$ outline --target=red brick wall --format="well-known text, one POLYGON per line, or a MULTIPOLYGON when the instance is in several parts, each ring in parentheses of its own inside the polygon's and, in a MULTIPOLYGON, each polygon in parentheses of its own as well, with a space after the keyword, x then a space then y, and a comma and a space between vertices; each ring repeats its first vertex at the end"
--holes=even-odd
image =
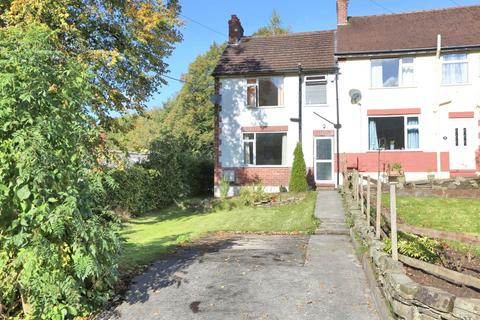
POLYGON ((241 185, 245 185, 255 183, 261 183, 266 186, 288 186, 290 171, 290 167, 243 167, 241 168, 224 168, 226 169, 235 170, 235 183, 241 185))
MULTIPOLYGON (((403 172, 421 172, 436 171, 437 169, 436 152, 406 151, 382 151, 380 154, 380 170, 384 171, 384 166, 389 163, 401 163, 403 172)), ((368 172, 377 171, 378 165, 378 152, 368 152, 366 153, 346 153, 347 168, 356 168, 359 170, 368 172)), ((442 162, 442 167, 448 165, 445 157, 442 162)))

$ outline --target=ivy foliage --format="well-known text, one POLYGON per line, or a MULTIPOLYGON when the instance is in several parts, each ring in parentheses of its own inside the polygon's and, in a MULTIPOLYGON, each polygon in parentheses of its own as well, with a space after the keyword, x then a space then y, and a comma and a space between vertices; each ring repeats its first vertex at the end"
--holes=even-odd
POLYGON ((95 91, 91 84, 93 75, 88 70, 87 65, 73 58, 59 48, 57 41, 59 34, 44 25, 34 23, 26 25, 0 28, 0 318, 21 317, 32 319, 62 319, 84 314, 108 299, 117 273, 116 261, 120 248, 117 220, 114 216, 101 210, 96 210, 92 204, 93 194, 97 191, 100 172, 95 169, 95 154, 99 139, 96 123, 88 109, 95 91))
POLYGON ((306 166, 303 152, 302 147, 300 143, 298 143, 294 151, 294 159, 292 167, 291 172, 289 183, 289 191, 294 192, 306 192, 308 189, 308 185, 306 175, 306 166))
MULTIPOLYGON (((409 257, 432 263, 438 260, 441 249, 441 244, 438 240, 432 239, 426 237, 422 237, 411 234, 404 233, 398 232, 398 240, 397 244, 399 253, 409 257)), ((392 251, 391 246, 391 239, 389 238, 384 239, 385 245, 385 251, 391 254, 392 251)))

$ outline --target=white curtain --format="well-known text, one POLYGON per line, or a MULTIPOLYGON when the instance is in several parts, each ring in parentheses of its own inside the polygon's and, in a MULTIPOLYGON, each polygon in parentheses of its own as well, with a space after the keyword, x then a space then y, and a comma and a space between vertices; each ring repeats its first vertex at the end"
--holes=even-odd
POLYGON ((469 64, 461 62, 463 63, 444 63, 442 67, 442 75, 443 83, 445 84, 467 83, 467 69, 468 65, 469 64))
POLYGON ((287 136, 285 133, 282 138, 282 165, 286 165, 287 163, 287 156, 288 152, 287 147, 287 136))
POLYGON ((383 87, 383 73, 382 64, 381 60, 372 60, 371 63, 371 84, 373 88, 383 87))
POLYGON ((407 148, 410 149, 418 149, 419 147, 419 130, 417 126, 419 125, 419 121, 418 117, 408 117, 407 119, 407 148), (408 128, 410 126, 415 126, 412 128, 408 128))
POLYGON ((376 122, 373 120, 369 120, 369 149, 372 150, 378 150, 379 148, 378 143, 378 139, 376 126, 376 122))

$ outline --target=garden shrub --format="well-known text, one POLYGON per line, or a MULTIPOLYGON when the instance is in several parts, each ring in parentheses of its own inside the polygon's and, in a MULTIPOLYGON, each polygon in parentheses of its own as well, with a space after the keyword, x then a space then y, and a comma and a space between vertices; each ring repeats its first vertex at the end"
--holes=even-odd
POLYGON ((131 215, 138 215, 157 208, 157 194, 162 191, 155 188, 155 183, 156 171, 151 169, 145 169, 140 163, 123 169, 116 169, 111 171, 111 176, 114 181, 114 184, 106 188, 106 197, 103 202, 110 208, 117 212, 125 212, 131 215))
POLYGON ((308 185, 306 176, 307 172, 303 153, 301 144, 298 143, 294 151, 294 159, 292 167, 291 172, 289 183, 289 192, 306 192, 308 189, 308 185))
POLYGON ((226 199, 228 197, 228 193, 230 188, 230 183, 226 177, 222 177, 221 182, 220 180, 219 188, 220 198, 222 201, 226 199))
MULTIPOLYGON (((439 257, 439 251, 441 248, 440 242, 436 240, 424 237, 420 237, 415 235, 403 233, 399 232, 397 241, 398 245, 398 251, 400 254, 427 262, 432 262, 436 261, 439 257)), ((389 238, 384 239, 385 245, 385 251, 391 254, 391 239, 389 238)))
POLYGON ((251 206, 258 202, 265 201, 271 199, 271 196, 264 191, 264 186, 260 184, 253 184, 249 186, 245 186, 241 187, 239 196, 241 204, 247 206, 251 206))
POLYGON ((109 299, 117 274, 117 259, 121 248, 118 233, 119 224, 114 214, 94 207, 92 200, 100 187, 103 174, 96 162, 97 147, 101 140, 90 109, 92 94, 90 82, 90 74, 84 65, 57 50, 55 42, 56 34, 44 26, 34 24, 27 27, 6 27, 0 29, 0 282, 0 318, 55 319, 65 319, 86 314, 109 299))

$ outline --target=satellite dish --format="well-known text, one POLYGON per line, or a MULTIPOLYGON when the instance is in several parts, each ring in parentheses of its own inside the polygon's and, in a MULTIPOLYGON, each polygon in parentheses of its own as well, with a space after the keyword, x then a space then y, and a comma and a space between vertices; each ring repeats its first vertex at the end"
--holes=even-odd
POLYGON ((351 98, 351 103, 354 104, 359 104, 361 100, 362 96, 360 90, 356 89, 351 89, 349 92, 349 94, 351 98))

